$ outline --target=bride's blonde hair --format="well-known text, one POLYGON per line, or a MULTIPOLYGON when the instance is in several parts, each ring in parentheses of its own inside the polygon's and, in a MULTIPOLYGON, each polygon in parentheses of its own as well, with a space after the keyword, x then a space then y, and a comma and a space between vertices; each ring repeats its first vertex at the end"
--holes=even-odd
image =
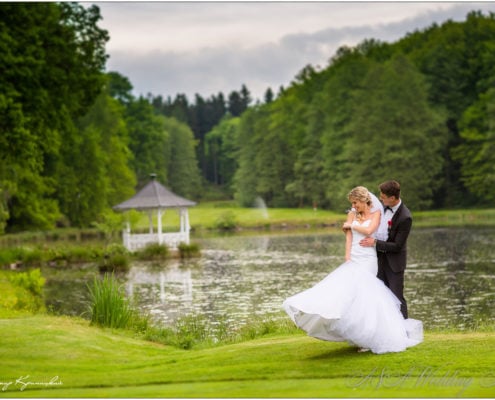
MULTIPOLYGON (((372 199, 370 194, 367 188, 362 186, 357 186, 350 191, 348 195, 348 199, 352 202, 353 200, 365 202, 370 208, 372 205, 372 199)), ((362 217, 361 213, 360 213, 356 211, 356 218, 360 221, 362 217)))

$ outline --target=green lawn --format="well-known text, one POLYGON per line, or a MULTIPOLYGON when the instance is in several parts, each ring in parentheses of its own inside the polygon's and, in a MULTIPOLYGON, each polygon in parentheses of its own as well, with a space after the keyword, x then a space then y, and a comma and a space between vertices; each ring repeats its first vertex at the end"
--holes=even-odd
POLYGON ((495 332, 448 333, 427 332, 423 343, 402 353, 379 355, 360 353, 346 344, 325 342, 310 338, 303 334, 273 335, 240 343, 200 349, 182 350, 137 339, 124 332, 90 327, 87 321, 73 318, 39 315, 0 320, 0 381, 6 397, 240 397, 484 397, 493 397, 495 393, 495 332))
MULTIPOLYGON (((276 228, 286 227, 290 228, 295 227, 320 227, 324 225, 329 225, 340 224, 344 222, 346 217, 345 213, 336 213, 331 211, 321 210, 314 210, 311 208, 273 208, 269 209, 255 208, 244 208, 237 206, 232 202, 210 202, 203 203, 189 209, 189 216, 190 224, 193 229, 214 229, 219 221, 227 219, 231 219, 237 227, 248 228, 265 228, 269 227, 276 228)), ((174 210, 167 210, 162 220, 164 230, 176 230, 180 225, 179 214, 174 210)), ((145 229, 149 226, 149 218, 147 214, 142 214, 137 225, 138 228, 145 229)), ((154 223, 156 228, 156 216, 154 216, 154 223)))

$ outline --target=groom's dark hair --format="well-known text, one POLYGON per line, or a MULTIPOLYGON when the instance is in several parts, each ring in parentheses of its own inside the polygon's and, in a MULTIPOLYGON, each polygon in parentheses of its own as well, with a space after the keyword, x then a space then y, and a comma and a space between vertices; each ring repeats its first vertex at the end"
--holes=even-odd
POLYGON ((388 197, 395 196, 398 200, 400 197, 400 184, 396 181, 392 180, 381 183, 379 186, 380 191, 388 197))

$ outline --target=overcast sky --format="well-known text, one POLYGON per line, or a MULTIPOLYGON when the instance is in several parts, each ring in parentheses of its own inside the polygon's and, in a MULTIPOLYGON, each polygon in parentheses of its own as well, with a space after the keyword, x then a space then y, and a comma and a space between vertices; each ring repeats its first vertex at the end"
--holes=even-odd
POLYGON ((470 10, 481 10, 485 13, 495 12, 495 4, 490 2, 196 2, 110 2, 98 3, 103 19, 98 25, 109 32, 107 71, 118 71, 132 82, 136 96, 149 94, 174 97, 179 93, 184 93, 192 103, 196 92, 205 98, 222 91, 226 97, 232 90, 239 90, 244 83, 254 98, 262 99, 268 86, 276 93, 281 85, 288 86, 298 72, 308 64, 324 68, 340 46, 353 46, 365 39, 373 38, 388 42, 396 41, 407 33, 430 26, 435 22, 439 24, 449 19, 461 22, 470 10))

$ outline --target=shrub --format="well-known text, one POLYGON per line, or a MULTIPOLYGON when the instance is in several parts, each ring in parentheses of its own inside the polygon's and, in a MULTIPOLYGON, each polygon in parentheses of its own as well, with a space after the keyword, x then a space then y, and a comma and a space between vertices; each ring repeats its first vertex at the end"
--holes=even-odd
POLYGON ((30 266, 35 265, 41 265, 44 261, 44 254, 42 250, 38 248, 34 248, 36 249, 24 249, 21 259, 23 263, 30 266))
POLYGON ((9 275, 10 282, 19 289, 16 293, 17 300, 15 306, 16 309, 25 309, 34 312, 43 311, 45 307, 44 302, 43 289, 46 279, 42 277, 40 269, 35 269, 25 272, 16 272, 9 275))
POLYGON ((10 248, 0 249, 0 265, 4 266, 12 264, 18 261, 20 261, 19 254, 18 250, 10 248))
POLYGON ((101 257, 101 251, 94 247, 84 246, 70 246, 66 245, 62 247, 62 246, 53 247, 49 248, 46 252, 46 260, 50 262, 59 264, 72 263, 81 263, 94 261, 100 257, 101 257))
POLYGON ((201 254, 200 248, 198 244, 194 243, 188 244, 181 242, 178 247, 179 254, 181 259, 196 257, 199 257, 201 254))
POLYGON ((137 251, 136 255, 139 259, 148 260, 164 260, 168 258, 170 254, 169 248, 165 245, 163 245, 156 243, 151 243, 142 249, 137 251))
POLYGON ((228 211, 223 213, 215 220, 214 226, 216 229, 225 230, 234 230, 238 224, 235 215, 232 211, 228 211))
POLYGON ((127 272, 130 267, 130 255, 127 249, 123 245, 119 244, 113 244, 107 247, 102 258, 99 263, 99 268, 100 272, 127 272))
POLYGON ((11 282, 15 285, 26 289, 36 296, 43 297, 43 287, 45 283, 45 278, 43 278, 39 269, 35 269, 25 272, 19 272, 12 275, 10 277, 11 282))

